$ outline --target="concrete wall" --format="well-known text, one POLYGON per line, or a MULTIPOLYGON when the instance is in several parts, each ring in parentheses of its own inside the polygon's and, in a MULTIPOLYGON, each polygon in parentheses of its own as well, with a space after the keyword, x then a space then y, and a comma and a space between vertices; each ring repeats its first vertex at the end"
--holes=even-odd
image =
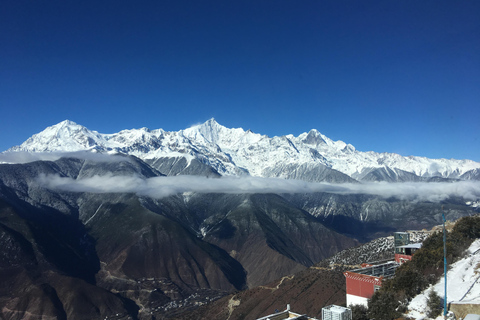
POLYGON ((349 294, 347 294, 346 297, 347 307, 349 307, 353 305, 363 305, 366 307, 368 307, 368 298, 358 296, 349 294))

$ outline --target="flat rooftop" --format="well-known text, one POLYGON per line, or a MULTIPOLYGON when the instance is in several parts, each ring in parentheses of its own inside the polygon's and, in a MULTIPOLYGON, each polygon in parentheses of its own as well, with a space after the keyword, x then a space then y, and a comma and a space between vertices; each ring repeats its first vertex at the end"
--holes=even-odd
POLYGON ((384 263, 370 266, 362 268, 351 270, 349 270, 349 272, 366 275, 376 277, 383 277, 387 278, 392 277, 395 275, 395 271, 399 266, 399 264, 394 261, 391 261, 384 263))
POLYGON ((406 245, 398 246, 395 248, 404 248, 408 249, 406 248, 415 249, 420 249, 422 247, 422 243, 415 243, 406 245))

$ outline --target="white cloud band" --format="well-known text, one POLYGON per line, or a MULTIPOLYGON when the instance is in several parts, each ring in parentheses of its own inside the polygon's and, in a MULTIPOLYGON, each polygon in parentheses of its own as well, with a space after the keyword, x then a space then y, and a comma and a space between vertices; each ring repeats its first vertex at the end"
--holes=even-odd
POLYGON ((442 182, 415 182, 393 183, 382 182, 374 183, 345 184, 314 183, 297 180, 290 180, 274 178, 244 177, 233 177, 211 178, 196 176, 181 176, 142 178, 137 176, 118 176, 108 175, 77 179, 55 175, 41 175, 36 179, 40 185, 49 189, 76 192, 109 193, 135 193, 141 196, 146 196, 154 198, 161 198, 172 195, 187 192, 212 193, 307 193, 324 192, 338 194, 367 194, 385 197, 394 197, 405 200, 414 200, 438 202, 453 196, 462 197, 468 200, 476 200, 480 198, 480 182, 476 181, 442 182))
POLYGON ((89 160, 97 162, 114 162, 131 161, 130 157, 119 155, 121 154, 105 154, 87 151, 65 152, 23 152, 6 152, 0 153, 0 163, 19 164, 27 163, 37 161, 54 161, 58 160, 63 157, 80 159, 85 160, 89 160))

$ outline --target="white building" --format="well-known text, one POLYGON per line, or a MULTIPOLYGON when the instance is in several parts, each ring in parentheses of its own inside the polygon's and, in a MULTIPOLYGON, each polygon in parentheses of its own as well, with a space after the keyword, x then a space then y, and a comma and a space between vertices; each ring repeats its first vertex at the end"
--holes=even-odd
POLYGON ((352 312, 350 308, 347 308, 339 306, 333 305, 331 305, 326 307, 322 308, 322 320, 352 320, 352 312))

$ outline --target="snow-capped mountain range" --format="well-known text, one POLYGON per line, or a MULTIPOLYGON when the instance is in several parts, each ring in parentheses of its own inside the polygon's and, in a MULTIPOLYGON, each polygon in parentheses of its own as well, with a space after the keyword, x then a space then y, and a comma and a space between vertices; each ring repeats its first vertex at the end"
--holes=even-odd
MULTIPOLYGON (((230 129, 218 124, 213 118, 202 124, 174 132, 169 132, 162 129, 150 130, 146 128, 125 130, 112 134, 102 134, 68 120, 58 123, 31 137, 22 144, 8 149, 5 153, 19 152, 38 153, 86 151, 114 154, 118 153, 132 155, 159 167, 159 161, 163 163, 168 159, 171 166, 182 160, 184 170, 194 162, 210 168, 220 175, 233 176, 248 175, 262 177, 274 177, 300 179, 310 181, 350 182, 359 181, 418 181, 435 178, 469 179, 480 180, 480 163, 469 160, 439 159, 412 156, 406 157, 392 153, 363 152, 356 150, 353 146, 342 141, 334 141, 314 129, 296 137, 292 135, 270 137, 239 128, 230 129)), ((181 174, 182 170, 178 169, 169 174, 181 174)))

